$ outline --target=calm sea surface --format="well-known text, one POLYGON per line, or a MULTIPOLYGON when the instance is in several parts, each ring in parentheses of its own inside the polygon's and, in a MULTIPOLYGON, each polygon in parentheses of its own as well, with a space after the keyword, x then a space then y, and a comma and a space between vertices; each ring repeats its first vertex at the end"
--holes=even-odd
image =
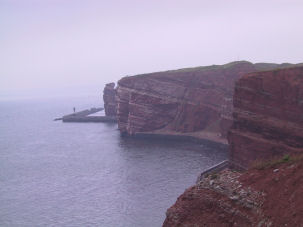
POLYGON ((193 184, 201 171, 223 160, 228 156, 226 152, 206 144, 196 144, 177 142, 140 140, 121 138, 116 124, 92 123, 63 123, 59 121, 53 121, 54 118, 70 113, 75 105, 78 110, 95 106, 102 106, 98 99, 89 97, 77 98, 12 101, 0 101, 0 226, 97 226, 122 227, 161 226, 165 218, 165 212, 187 188, 193 184))

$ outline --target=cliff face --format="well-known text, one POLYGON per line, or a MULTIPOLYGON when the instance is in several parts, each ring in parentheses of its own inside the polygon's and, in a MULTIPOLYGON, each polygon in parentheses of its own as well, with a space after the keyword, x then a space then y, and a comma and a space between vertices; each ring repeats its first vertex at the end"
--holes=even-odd
POLYGON ((260 160, 256 166, 243 173, 228 169, 200 177, 198 183, 184 192, 172 207, 167 210, 166 219, 163 226, 274 226, 299 226, 303 221, 303 210, 301 193, 303 193, 303 66, 299 67, 251 73, 244 76, 236 82, 234 97, 233 124, 228 134, 228 139, 231 149, 230 161, 237 166, 248 167, 256 160, 260 160), (280 156, 286 153, 292 153, 279 159, 273 157, 280 156), (261 163, 262 158, 272 160, 261 163))
POLYGON ((196 136, 214 140, 216 136, 219 140, 223 142, 232 123, 232 114, 233 108, 232 101, 235 81, 242 76, 248 73, 260 70, 269 69, 280 67, 287 67, 292 64, 283 64, 279 65, 275 64, 261 63, 254 64, 244 61, 239 62, 235 62, 224 65, 217 65, 202 67, 184 69, 140 75, 122 78, 118 83, 117 92, 117 113, 118 125, 121 132, 126 134, 133 135, 139 132, 143 132, 180 133, 191 133, 196 136))
POLYGON ((116 92, 115 89, 115 83, 108 83, 110 84, 106 84, 106 85, 103 92, 104 107, 105 111, 105 115, 108 116, 112 116, 110 117, 116 116, 117 112, 116 92))
POLYGON ((247 167, 256 160, 269 158, 286 153, 303 152, 303 67, 297 67, 295 68, 289 68, 271 71, 253 73, 243 76, 236 84, 234 98, 234 111, 233 115, 234 121, 228 136, 228 140, 231 148, 231 162, 243 167, 247 167))
POLYGON ((151 131, 159 129, 166 131, 171 131, 184 133, 188 132, 207 131, 225 136, 228 128, 231 124, 232 99, 234 84, 235 80, 245 74, 255 70, 254 64, 247 62, 236 62, 220 66, 211 66, 147 74, 123 78, 118 82, 117 93, 117 111, 118 125, 121 132, 132 135, 141 132, 151 131))

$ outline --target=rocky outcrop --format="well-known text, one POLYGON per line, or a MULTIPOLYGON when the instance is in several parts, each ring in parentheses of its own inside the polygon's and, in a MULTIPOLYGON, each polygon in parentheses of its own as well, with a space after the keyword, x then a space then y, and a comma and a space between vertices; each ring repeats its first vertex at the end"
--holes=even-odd
MULTIPOLYGON (((204 67, 191 68, 126 77, 122 78, 118 83, 117 92, 117 111, 118 125, 121 132, 129 135, 133 135, 143 132, 179 133, 186 134, 190 133, 194 136, 209 139, 218 140, 226 138, 228 130, 232 123, 232 112, 233 108, 232 103, 234 84, 236 80, 247 73, 268 67, 272 68, 279 66, 276 64, 268 64, 264 63, 254 64, 244 61, 239 62, 235 62, 224 65, 216 65, 204 67)), ((283 67, 288 66, 286 63, 283 67)))
POLYGON ((115 117, 117 113, 117 105, 116 98, 115 83, 108 83, 110 84, 106 84, 106 85, 103 92, 103 99, 104 103, 105 115, 111 117, 115 117))
POLYGON ((188 189, 179 197, 174 205, 166 211, 166 219, 163 225, 165 227, 188 226, 240 226, 238 227, 247 226, 301 226, 303 222, 303 197, 301 196, 303 192, 303 156, 298 156, 285 159, 271 161, 269 165, 261 166, 242 173, 226 169, 218 173, 206 176, 202 179, 194 186, 188 189))
POLYGON ((274 156, 279 156, 285 153, 303 152, 303 67, 296 67, 277 70, 261 72, 251 73, 242 77, 235 85, 234 103, 233 124, 228 136, 231 152, 230 161, 237 165, 246 168, 255 162, 259 160, 271 158, 274 156))
POLYGON ((180 196, 175 204, 166 211, 166 219, 163 225, 164 227, 187 226, 195 226, 199 227, 206 226, 256 226, 263 218, 260 208, 263 202, 263 199, 259 192, 243 186, 239 180, 240 173, 226 169, 218 174, 205 177, 194 186, 188 189, 180 196))

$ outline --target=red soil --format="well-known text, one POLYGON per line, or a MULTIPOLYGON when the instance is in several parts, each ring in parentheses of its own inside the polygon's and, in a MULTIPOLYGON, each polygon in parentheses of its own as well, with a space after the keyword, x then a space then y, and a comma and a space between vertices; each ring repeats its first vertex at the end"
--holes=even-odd
POLYGON ((269 218, 272 222, 273 226, 303 226, 303 161, 299 161, 295 163, 288 163, 280 164, 280 166, 273 166, 273 167, 261 170, 253 169, 244 174, 240 177, 240 181, 246 186, 250 186, 265 193, 265 199, 262 208, 265 216, 269 218))
POLYGON ((255 168, 242 173, 236 173, 230 170, 224 170, 217 174, 215 179, 211 176, 206 178, 193 187, 189 188, 180 196, 175 204, 167 210, 167 217, 163 225, 168 227, 175 226, 258 226, 303 226, 303 159, 295 161, 289 161, 281 164, 272 164, 268 167, 260 169, 255 168))

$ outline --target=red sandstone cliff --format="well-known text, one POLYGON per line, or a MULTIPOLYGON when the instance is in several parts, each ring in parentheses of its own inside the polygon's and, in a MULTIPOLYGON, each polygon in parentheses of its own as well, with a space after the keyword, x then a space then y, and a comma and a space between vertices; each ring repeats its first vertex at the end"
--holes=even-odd
POLYGON ((123 78, 118 82, 117 95, 118 106, 117 111, 119 129, 122 133, 126 133, 132 135, 138 132, 143 132, 164 129, 164 131, 187 132, 207 131, 225 135, 230 123, 232 105, 231 101, 233 92, 234 81, 244 74, 255 70, 254 65, 248 62, 236 62, 224 65, 194 68, 147 74, 123 78), (222 119, 225 119, 224 123, 222 119))
POLYGON ((303 200, 301 195, 303 190, 303 67, 296 67, 269 71, 251 73, 238 80, 235 87, 234 101, 234 121, 228 136, 228 140, 231 146, 231 156, 230 160, 233 164, 247 168, 256 160, 271 159, 270 161, 264 162, 259 161, 257 166, 243 173, 237 172, 227 169, 215 174, 211 174, 203 178, 194 186, 185 191, 171 208, 166 213, 166 219, 163 225, 172 227, 177 226, 302 226, 303 220, 303 200), (275 159, 274 156, 280 156, 286 153, 293 154, 280 159, 275 159))
POLYGON ((229 133, 228 139, 231 149, 231 154, 230 158, 232 162, 239 166, 247 167, 256 160, 270 158, 276 155, 293 152, 303 152, 303 67, 296 67, 277 70, 253 73, 243 76, 236 84, 234 98, 234 114, 233 112, 234 121, 231 129, 229 133))
MULTIPOLYGON (((133 135, 139 132, 176 133, 189 134, 194 136, 222 142, 226 141, 225 139, 232 122, 232 100, 235 81, 245 74, 265 68, 274 68, 278 66, 277 64, 264 64, 266 63, 253 64, 245 61, 241 61, 219 66, 217 65, 169 71, 134 76, 122 78, 118 83, 117 92, 117 111, 118 125, 121 132, 126 134, 133 135)), ((286 63, 282 67, 289 66, 286 63)))
POLYGON ((117 105, 116 98, 115 83, 108 83, 110 84, 106 84, 106 85, 103 92, 103 97, 105 113, 106 116, 116 116, 117 112, 117 108, 116 110, 117 105))

